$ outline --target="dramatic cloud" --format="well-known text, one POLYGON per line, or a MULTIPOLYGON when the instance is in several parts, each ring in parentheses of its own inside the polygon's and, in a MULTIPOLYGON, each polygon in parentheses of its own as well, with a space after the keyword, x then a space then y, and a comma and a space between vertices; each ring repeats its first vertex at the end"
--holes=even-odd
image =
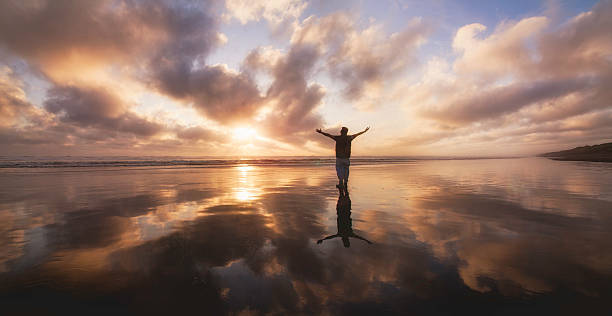
MULTIPOLYGON (((313 111, 320 103, 324 95, 324 90, 319 84, 309 84, 307 80, 311 75, 319 54, 316 47, 308 45, 294 45, 286 56, 277 59, 275 63, 269 66, 266 70, 273 76, 274 80, 267 93, 265 99, 271 108, 262 123, 270 135, 293 142, 297 140, 300 134, 305 132, 311 134, 315 128, 322 125, 323 119, 313 111)), ((261 60, 260 51, 253 51, 247 59, 251 67, 266 65, 261 60)))
POLYGON ((259 106, 259 92, 255 83, 247 75, 234 72, 221 65, 209 66, 204 64, 205 59, 213 47, 221 44, 225 40, 224 36, 217 32, 217 20, 207 10, 195 10, 191 7, 182 7, 178 6, 161 9, 162 14, 159 18, 163 21, 163 28, 168 34, 168 41, 159 47, 149 66, 153 84, 163 93, 191 104, 196 109, 206 117, 224 123, 244 120, 250 118, 259 106))
POLYGON ((468 88, 431 107, 423 110, 425 116, 441 121, 458 124, 477 121, 490 118, 496 118, 503 114, 515 112, 528 105, 544 100, 549 100, 559 98, 588 86, 587 80, 567 79, 569 80, 549 80, 534 82, 512 84, 507 86, 490 88, 481 90, 477 87, 468 88))
POLYGON ((6 16, 2 19, 4 34, 0 34, 0 39, 9 50, 34 62, 44 73, 60 83, 73 83, 75 78, 81 81, 89 81, 87 69, 100 67, 107 68, 128 66, 138 72, 143 72, 145 77, 166 94, 193 103, 194 107, 210 118, 224 122, 233 118, 239 119, 251 116, 257 106, 258 91, 254 83, 243 75, 235 74, 220 66, 193 66, 197 63, 201 64, 212 49, 223 42, 224 38, 217 30, 217 20, 210 12, 212 7, 205 3, 173 3, 169 1, 144 1, 98 2, 92 5, 78 1, 44 1, 35 6, 24 5, 18 2, 6 2, 2 11, 6 16))
POLYGON ((541 32, 548 23, 548 19, 544 17, 525 18, 517 23, 506 22, 499 25, 493 33, 484 39, 478 39, 478 35, 486 30, 486 26, 479 24, 471 24, 460 28, 455 35, 452 46, 462 56, 454 63, 454 69, 462 75, 473 76, 485 81, 500 75, 512 75, 533 63, 535 53, 528 48, 528 42, 535 35, 541 32))
MULTIPOLYGON (((177 152, 235 154, 235 150, 263 153, 326 154, 313 129, 341 125, 375 125, 383 133, 374 144, 365 137, 363 147, 389 154, 445 154, 480 153, 492 143, 512 145, 512 154, 535 153, 557 144, 570 145, 587 140, 603 142, 609 134, 603 123, 608 121, 612 95, 612 39, 608 34, 612 26, 612 1, 605 0, 563 22, 554 17, 521 15, 521 20, 506 19, 490 24, 441 25, 437 15, 418 17, 403 11, 388 20, 381 20, 377 10, 369 12, 370 4, 348 6, 291 0, 271 1, 105 0, 92 3, 71 0, 11 1, 0 2, 0 122, 4 143, 63 144, 60 148, 85 150, 86 145, 113 148, 137 148, 163 152, 170 150, 177 152), (255 130, 250 140, 228 137, 235 129, 255 130)), ((387 3, 375 4, 389 10, 387 3)))
POLYGON ((192 103, 194 107, 206 117, 225 123, 244 121, 252 117, 262 103, 256 84, 247 75, 233 72, 222 66, 208 66, 202 69, 192 70, 182 69, 165 69, 160 72, 158 77, 162 90, 172 96, 192 103))
POLYGON ((267 92, 264 100, 267 110, 261 123, 269 134, 289 142, 303 142, 303 137, 311 138, 312 130, 323 125, 324 121, 315 111, 322 103, 326 89, 318 83, 308 83, 322 61, 329 70, 329 74, 345 83, 346 87, 344 94, 348 99, 359 99, 367 88, 375 88, 398 74, 414 61, 413 52, 422 42, 429 29, 421 20, 414 20, 401 32, 386 36, 379 25, 372 25, 366 29, 360 29, 349 14, 338 13, 321 18, 313 16, 306 19, 297 27, 292 36, 290 48, 286 54, 266 47, 254 50, 245 58, 244 65, 247 74, 261 69, 272 76, 273 80, 267 92))
POLYGON ((112 1, 98 1, 94 3, 61 0, 59 1, 39 1, 35 2, 3 1, 0 5, 0 44, 19 57, 29 60, 45 74, 56 80, 69 80, 80 77, 84 73, 91 75, 93 69, 108 67, 107 62, 112 60, 116 61, 129 59, 131 55, 146 49, 145 43, 161 36, 151 28, 143 25, 139 15, 129 11, 124 1, 114 8, 112 1))
POLYGON ((406 69, 406 67, 416 61, 415 54, 416 50, 424 41, 430 30, 429 26, 420 19, 415 19, 406 24, 403 30, 390 35, 386 35, 381 24, 374 23, 363 29, 358 26, 354 17, 348 14, 338 13, 321 18, 311 17, 304 20, 292 37, 292 42, 301 45, 308 44, 317 46, 322 54, 326 54, 326 64, 332 77, 345 83, 344 95, 350 100, 358 100, 367 89, 378 89, 385 81, 389 81, 406 69))
POLYGON ((42 71, 56 79, 68 80, 79 75, 78 67, 86 68, 109 67, 119 63, 139 64, 143 57, 147 59, 157 57, 156 61, 172 60, 176 67, 183 66, 197 56, 206 56, 215 45, 222 41, 222 36, 216 31, 217 21, 208 11, 212 8, 207 1, 202 2, 180 1, 176 2, 160 0, 150 1, 99 1, 95 3, 67 0, 24 3, 19 1, 4 1, 0 10, 1 23, 0 43, 18 56, 27 58, 40 67, 42 71))
MULTIPOLYGON (((0 33, 0 44, 10 56, 22 58, 52 82, 42 109, 38 109, 25 100, 25 94, 17 81, 11 79, 9 67, 2 71, 2 101, 3 125, 11 125, 18 121, 31 121, 31 112, 39 111, 49 119, 57 118, 59 122, 38 127, 54 130, 72 143, 79 140, 100 142, 105 139, 113 139, 117 144, 116 133, 126 133, 146 141, 159 133, 176 132, 177 137, 187 136, 186 140, 193 141, 197 130, 215 133, 202 127, 186 128, 176 126, 167 131, 162 124, 143 117, 132 110, 133 104, 120 96, 126 93, 126 85, 154 86, 158 91, 191 105, 206 117, 222 122, 235 121, 248 118, 257 110, 259 93, 254 82, 245 75, 235 73, 223 66, 207 66, 202 64, 211 50, 226 40, 217 30, 217 18, 211 14, 214 5, 206 2, 136 1, 101 1, 91 5, 78 1, 43 1, 32 4, 8 1, 1 4, 2 26, 0 33)), ((31 140, 26 131, 4 130, 5 141, 17 142, 31 140)), ((199 133, 198 139, 204 139, 204 133, 199 133)), ((46 137, 37 137, 41 142, 46 137)))
POLYGON ((163 127, 159 124, 140 117, 127 109, 126 105, 119 99, 103 89, 88 89, 69 86, 60 86, 50 89, 48 98, 45 102, 45 107, 48 111, 57 115, 62 122, 70 123, 80 127, 92 127, 104 129, 110 131, 116 131, 130 133, 141 136, 151 136, 161 131, 163 127))
POLYGON ((5 66, 0 67, 0 127, 4 127, 18 125, 23 117, 29 117, 36 114, 36 109, 26 100, 26 96, 23 90, 21 81, 14 77, 11 69, 5 66))
POLYGON ((23 89, 23 82, 13 73, 12 69, 3 66, 0 70, 0 143, 8 150, 8 146, 16 144, 35 145, 54 143, 58 142, 51 133, 44 133, 45 127, 51 119, 44 111, 34 106, 26 99, 26 95, 23 89))
POLYGON ((2 117, 0 128, 0 142, 8 152, 22 151, 31 146, 46 148, 46 152, 57 154, 63 149, 73 148, 80 153, 99 150, 107 147, 127 153, 144 144, 160 151, 202 141, 213 143, 227 140, 226 136, 212 129, 200 127, 169 126, 138 114, 132 110, 130 105, 118 96, 101 87, 91 88, 72 86, 55 86, 49 90, 43 108, 32 105, 25 97, 21 82, 7 67, 0 78, 0 110, 2 117), (177 140, 173 143, 159 139, 159 135, 175 135, 177 140))
POLYGON ((452 64, 440 59, 432 59, 426 67, 423 79, 400 93, 414 113, 433 122, 429 124, 418 122, 427 131, 406 137, 405 141, 412 144, 453 141, 483 144, 493 139, 503 139, 516 143, 538 144, 550 146, 554 133, 559 137, 564 136, 564 142, 572 144, 587 140, 592 141, 603 138, 607 133, 603 126, 594 123, 608 120, 612 94, 608 87, 612 81, 612 38, 603 34, 611 27, 612 11, 612 2, 604 1, 595 6, 592 11, 580 15, 557 27, 547 27, 550 21, 544 17, 526 18, 517 22, 502 22, 492 33, 485 37, 477 36, 487 28, 482 24, 472 24, 459 28, 453 40, 453 47, 458 55, 452 64), (586 127, 587 122, 594 122, 592 126, 586 127))

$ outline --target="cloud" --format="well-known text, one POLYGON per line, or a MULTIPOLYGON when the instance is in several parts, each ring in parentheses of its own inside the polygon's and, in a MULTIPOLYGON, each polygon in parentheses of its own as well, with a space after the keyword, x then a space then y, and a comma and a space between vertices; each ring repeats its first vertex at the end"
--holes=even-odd
POLYGON ((218 138, 201 130, 189 130, 178 125, 166 128, 137 114, 126 103, 132 103, 140 91, 152 91, 172 98, 180 106, 192 107, 205 118, 221 126, 258 125, 257 129, 277 140, 294 144, 303 144, 312 138, 312 131, 325 123, 317 111, 324 101, 325 87, 311 81, 321 61, 325 62, 333 78, 339 79, 346 84, 346 97, 358 99, 366 90, 380 85, 384 78, 397 75, 413 60, 414 49, 423 40, 424 24, 415 19, 403 30, 387 37, 379 24, 365 29, 358 27, 350 15, 341 13, 322 18, 312 17, 297 23, 307 4, 296 1, 249 3, 231 0, 226 3, 228 14, 243 23, 264 18, 272 26, 293 33, 288 52, 268 55, 261 49, 256 49, 260 65, 252 65, 247 56, 242 71, 234 71, 223 65, 206 65, 208 54, 227 40, 219 31, 220 19, 216 2, 164 1, 103 1, 93 4, 64 0, 25 4, 15 1, 2 2, 0 44, 11 57, 25 60, 33 71, 38 71, 52 86, 44 105, 46 118, 58 121, 51 124, 56 132, 65 135, 65 143, 75 145, 82 141, 118 140, 121 133, 131 135, 133 144, 152 142, 154 137, 174 134, 175 140, 166 138, 162 147, 209 140, 214 143, 218 138), (270 87, 263 93, 254 78, 257 70, 262 70, 273 78, 270 87), (394 54, 401 49, 404 54, 394 54))
POLYGON ((608 31, 612 26, 612 1, 604 0, 598 3, 589 11, 576 16, 564 24, 556 31, 544 34, 537 46, 542 59, 535 70, 541 72, 553 74, 559 76, 571 76, 577 74, 599 74, 603 72, 610 74, 611 70, 610 59, 612 52, 612 41, 608 31))
POLYGON ((92 3, 68 0, 50 1, 43 0, 29 3, 17 1, 4 1, 0 6, 0 19, 1 23, 0 41, 10 52, 31 62, 54 80, 63 82, 76 79, 87 80, 86 76, 79 76, 83 72, 88 73, 89 69, 107 69, 118 64, 131 65, 136 68, 152 58, 164 58, 174 59, 180 64, 185 61, 184 56, 206 55, 221 39, 216 29, 217 21, 208 12, 211 8, 213 2, 167 1, 162 0, 146 1, 99 1, 92 3))
POLYGON ((404 101, 409 112, 422 119, 416 122, 414 127, 420 131, 404 137, 402 143, 414 145, 450 144, 468 151, 496 140, 512 144, 512 151, 519 153, 533 153, 534 148, 547 148, 554 143, 574 144, 580 141, 606 141, 608 134, 605 129, 594 123, 607 120, 612 95, 608 87, 612 81, 612 39, 603 35, 610 26, 612 15, 612 2, 604 1, 593 7, 592 11, 581 14, 560 25, 551 25, 547 17, 529 17, 516 22, 506 21, 499 24, 491 34, 480 36, 487 28, 480 24, 470 24, 459 28, 453 40, 453 47, 457 56, 452 63, 441 57, 432 58, 425 66, 422 79, 415 83, 400 86, 398 94, 404 101), (523 144, 523 148, 517 151, 517 143, 523 144), (577 120, 582 124, 573 124, 577 120))
POLYGON ((59 1, 38 1, 34 2, 4 1, 0 5, 0 44, 16 55, 29 61, 46 75, 56 80, 70 80, 84 73, 91 74, 90 70, 107 66, 107 62, 111 60, 117 61, 129 59, 134 54, 143 51, 151 35, 155 38, 155 33, 140 24, 137 15, 131 16, 128 11, 116 9, 127 3, 123 2, 115 9, 110 1, 99 1, 94 3, 61 0, 59 1))
POLYGON ((234 73, 221 66, 207 66, 202 64, 211 50, 223 42, 223 37, 218 31, 218 18, 212 14, 213 2, 160 1, 104 1, 91 4, 75 1, 42 1, 34 5, 25 5, 19 2, 3 2, 3 30, 8 30, 0 35, 0 41, 10 52, 29 61, 58 85, 103 85, 110 87, 118 80, 124 83, 151 85, 163 93, 189 103, 207 117, 222 122, 247 118, 256 110, 259 95, 256 85, 247 76, 234 73))
POLYGON ((324 89, 319 84, 308 84, 307 80, 312 71, 318 55, 314 47, 308 46, 294 46, 284 58, 279 60, 272 70, 274 80, 266 95, 267 102, 273 102, 276 106, 266 117, 267 124, 279 138, 287 138, 305 131, 310 132, 322 124, 322 117, 313 111, 320 103, 324 95, 324 89))
POLYGON ((300 0, 282 0, 270 1, 260 0, 256 1, 242 0, 227 0, 225 3, 229 17, 237 19, 240 23, 245 24, 251 21, 260 21, 262 18, 269 22, 273 28, 276 28, 288 21, 292 21, 298 18, 302 13, 308 4, 300 0))
POLYGON ((13 71, 9 67, 3 66, 0 69, 0 127, 4 127, 18 125, 22 121, 21 118, 25 116, 29 117, 37 114, 36 109, 27 101, 25 93, 23 90, 23 83, 13 75, 13 71))
POLYGON ((183 140, 193 142, 198 142, 202 141, 207 142, 212 142, 227 141, 227 136, 219 133, 212 129, 208 129, 200 126, 196 126, 194 127, 180 127, 176 129, 176 135, 179 140, 183 140))
POLYGON ((529 41, 539 34, 548 24, 548 19, 544 17, 530 17, 515 23, 509 22, 502 22, 492 34, 482 39, 475 37, 480 33, 486 30, 486 26, 477 23, 464 26, 458 30, 453 40, 453 48, 462 55, 454 64, 454 70, 461 75, 477 76, 484 80, 488 80, 491 76, 508 75, 527 67, 532 64, 537 56, 529 47, 529 41))
POLYGON ((135 96, 141 91, 154 91, 174 98, 184 105, 191 106, 204 116, 222 123, 232 123, 249 119, 257 111, 261 99, 256 85, 248 75, 234 72, 221 65, 205 66, 204 61, 210 51, 223 42, 223 37, 218 31, 218 18, 212 13, 216 2, 160 1, 104 1, 88 4, 77 1, 41 1, 34 3, 7 1, 0 4, 1 17, 0 43, 3 55, 27 61, 30 71, 41 76, 51 85, 41 109, 26 100, 22 85, 9 68, 3 69, 0 85, 2 120, 2 138, 4 142, 18 145, 33 144, 62 144, 78 150, 98 150, 102 148, 126 149, 144 145, 165 150, 182 146, 187 143, 207 141, 216 142, 222 139, 219 133, 203 127, 186 128, 170 121, 168 126, 140 115, 134 110, 135 96), (30 125, 28 129, 19 128, 16 124, 30 125))
POLYGON ((73 124, 80 127, 93 127, 105 130, 123 132, 146 137, 152 136, 160 132, 164 127, 160 124, 143 118, 128 110, 127 106, 117 97, 102 88, 88 88, 69 86, 56 86, 50 90, 45 105, 46 110, 57 115, 62 122, 73 124))
POLYGON ((161 91, 169 95, 190 102, 192 106, 206 117, 222 123, 230 123, 244 121, 251 118, 261 105, 261 98, 255 82, 246 74, 233 72, 222 66, 208 66, 195 70, 187 69, 182 67, 177 69, 172 67, 166 68, 162 65, 162 69, 157 70, 157 80, 161 91))
POLYGON ((463 124, 498 117, 503 114, 515 112, 524 107, 543 100, 553 100, 577 91, 588 86, 588 80, 572 79, 562 80, 546 80, 526 83, 518 82, 507 86, 490 88, 481 90, 477 87, 468 88, 428 108, 422 110, 423 116, 448 123, 455 124, 463 124))
MULTIPOLYGON (((432 21, 421 18, 406 20, 403 27, 390 34, 384 22, 366 21, 355 11, 339 10, 327 15, 302 17, 309 3, 293 0, 271 1, 155 1, 110 0, 87 3, 65 0, 40 2, 3 1, 0 5, 0 57, 9 64, 23 63, 35 80, 24 84, 9 70, 2 70, 0 85, 0 125, 6 142, 36 142, 53 139, 53 143, 81 146, 95 142, 111 146, 151 146, 157 150, 190 146, 190 151, 209 143, 212 147, 224 142, 223 129, 242 125, 257 129, 281 149, 300 144, 304 151, 315 150, 318 141, 311 131, 326 124, 320 113, 335 113, 337 90, 342 97, 341 107, 349 101, 354 108, 372 110, 378 104, 388 104, 378 117, 398 114, 397 103, 405 104, 410 120, 406 130, 393 126, 395 135, 386 151, 403 150, 407 144, 425 149, 455 140, 457 144, 505 139, 530 142, 528 146, 553 142, 552 130, 560 131, 558 143, 603 138, 605 129, 593 126, 590 131, 584 123, 606 121, 612 93, 607 87, 612 83, 612 41, 607 32, 612 26, 612 1, 602 1, 586 12, 560 23, 553 17, 536 16, 504 21, 495 26, 473 23, 457 28, 447 54, 433 57, 420 68, 418 63, 420 48, 432 32, 432 21), (212 53, 228 40, 220 31, 225 17, 244 23, 266 20, 276 41, 287 40, 286 45, 261 47, 253 50, 243 61, 239 70, 233 70, 223 64, 208 64, 212 53), (167 113, 175 107, 193 107, 203 118, 182 120, 187 111, 174 111, 173 120, 162 123, 150 119, 158 107, 167 113), (41 100, 40 79, 51 88, 48 101, 41 100), (42 137, 28 132, 42 130, 51 133, 42 137), (278 31, 291 36, 276 37, 278 31), (193 125, 202 121, 201 131, 193 125), (27 97, 25 91, 38 91, 27 97)), ((348 116, 354 118, 364 114, 355 113, 348 116)))
POLYGON ((243 72, 251 74, 261 70, 272 77, 272 82, 263 100, 264 115, 260 123, 267 134, 284 141, 292 143, 301 143, 312 138, 312 130, 323 125, 324 121, 316 110, 322 104, 326 89, 322 85, 308 82, 317 71, 321 61, 325 63, 331 76, 340 80, 346 84, 345 97, 355 100, 361 97, 365 89, 380 85, 386 80, 398 74, 414 61, 414 51, 422 42, 428 31, 428 26, 420 20, 413 20, 404 30, 386 37, 380 25, 373 25, 366 29, 359 29, 350 14, 338 13, 321 18, 312 16, 304 20, 296 29, 291 38, 291 45, 286 54, 267 47, 261 47, 252 51, 243 61, 243 72))
MULTIPOLYGON (((57 85, 50 88, 42 108, 33 105, 25 97, 21 81, 8 67, 0 78, 0 110, 3 114, 0 127, 0 142, 7 151, 33 153, 42 152, 58 154, 70 151, 74 153, 103 152, 110 150, 133 153, 138 146, 145 146, 157 152, 175 151, 179 148, 191 151, 195 149, 184 145, 192 143, 204 142, 211 144, 227 140, 226 136, 213 128, 195 127, 185 127, 175 124, 165 124, 141 115, 133 111, 130 104, 117 95, 102 87, 68 86, 57 85), (168 142, 168 136, 174 137, 174 142, 168 142)), ((200 143, 199 148, 208 148, 200 143)))
POLYGON ((33 105, 28 101, 23 87, 23 83, 13 71, 11 68, 4 66, 0 68, 0 144, 4 145, 6 149, 10 151, 8 146, 17 144, 26 145, 36 145, 52 143, 58 143, 58 139, 54 138, 54 133, 47 133, 45 129, 52 119, 45 111, 33 105))
POLYGON ((386 35, 381 24, 373 23, 363 29, 359 27, 354 16, 344 13, 336 13, 322 18, 310 17, 306 19, 294 33, 291 41, 296 44, 305 44, 316 45, 325 57, 327 67, 332 78, 340 80, 345 84, 344 96, 350 100, 356 100, 362 97, 367 89, 374 90, 379 89, 382 84, 393 79, 416 61, 416 50, 425 40, 431 29, 429 25, 419 18, 409 21, 403 30, 390 35, 386 35))
POLYGON ((252 116, 259 106, 259 92, 255 83, 248 75, 234 72, 222 65, 204 65, 205 59, 212 49, 223 42, 223 38, 217 30, 218 26, 217 18, 205 7, 199 11, 190 6, 169 6, 163 7, 161 19, 163 28, 168 34, 168 40, 158 47, 149 65, 149 80, 158 91, 191 104, 196 109, 206 117, 222 123, 230 123, 247 119, 252 116))
POLYGON ((315 83, 311 84, 308 81, 313 72, 315 64, 320 56, 318 49, 311 45, 292 45, 288 53, 281 55, 276 52, 263 49, 252 50, 245 60, 244 66, 247 72, 263 71, 272 76, 273 80, 263 100, 267 111, 259 123, 266 134, 275 138, 292 143, 302 143, 311 136, 313 130, 317 127, 322 125, 323 121, 320 115, 315 110, 320 105, 325 93, 323 87, 315 83), (267 57, 272 54, 275 58, 272 63, 267 57))
POLYGON ((416 48, 422 44, 429 31, 429 27, 419 19, 410 22, 405 29, 386 37, 379 26, 372 26, 360 33, 350 34, 345 42, 345 46, 328 60, 332 77, 342 80, 346 85, 344 93, 348 99, 355 100, 361 97, 366 89, 379 86, 384 82, 392 79, 416 61, 416 48))
POLYGON ((19 152, 21 151, 12 150, 16 147, 8 147, 12 145, 24 146, 38 145, 61 144, 62 140, 57 138, 52 134, 47 134, 45 129, 36 128, 32 129, 28 128, 24 129, 16 128, 4 128, 0 127, 0 144, 4 145, 7 152, 19 152))

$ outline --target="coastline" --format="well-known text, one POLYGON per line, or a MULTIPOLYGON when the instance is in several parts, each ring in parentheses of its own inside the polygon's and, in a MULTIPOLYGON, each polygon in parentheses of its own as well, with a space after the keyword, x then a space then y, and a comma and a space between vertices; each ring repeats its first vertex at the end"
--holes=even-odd
POLYGON ((612 143, 606 143, 597 145, 576 147, 572 149, 554 152, 544 153, 539 156, 544 157, 554 160, 567 161, 579 161, 602 162, 612 162, 612 143))

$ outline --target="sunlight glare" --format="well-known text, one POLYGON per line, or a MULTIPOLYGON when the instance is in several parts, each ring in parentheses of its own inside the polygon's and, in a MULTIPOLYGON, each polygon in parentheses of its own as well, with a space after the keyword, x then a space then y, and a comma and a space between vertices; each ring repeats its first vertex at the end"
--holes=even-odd
POLYGON ((243 202, 252 201, 256 199, 256 194, 250 190, 246 188, 241 188, 237 190, 236 190, 234 194, 234 197, 239 201, 243 202))
POLYGON ((244 140, 256 137, 257 133, 258 132, 254 129, 249 127, 240 127, 234 129, 233 134, 234 139, 243 140, 244 140))

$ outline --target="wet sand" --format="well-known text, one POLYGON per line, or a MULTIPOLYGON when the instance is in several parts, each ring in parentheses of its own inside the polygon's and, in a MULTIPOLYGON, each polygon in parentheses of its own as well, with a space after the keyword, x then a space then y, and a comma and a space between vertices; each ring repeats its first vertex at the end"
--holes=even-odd
POLYGON ((9 314, 87 312, 130 314, 187 312, 212 315, 245 313, 358 315, 363 314, 487 314, 565 314, 602 315, 612 312, 612 164, 554 161, 543 158, 475 160, 428 160, 391 164, 364 164, 350 167, 350 213, 337 211, 347 206, 338 196, 334 166, 250 166, 191 168, 41 168, 0 170, 0 305, 9 314), (321 238, 349 230, 373 243, 351 237, 347 248, 340 237, 317 242, 321 238))

